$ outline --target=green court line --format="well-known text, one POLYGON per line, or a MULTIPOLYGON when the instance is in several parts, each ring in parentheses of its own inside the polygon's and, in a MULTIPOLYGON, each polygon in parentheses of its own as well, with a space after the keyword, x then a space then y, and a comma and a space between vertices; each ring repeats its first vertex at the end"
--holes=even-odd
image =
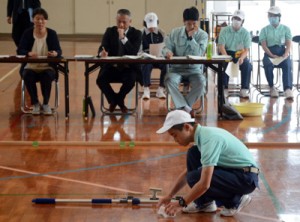
POLYGON ((275 208, 277 215, 285 213, 284 212, 284 210, 281 204, 280 203, 280 202, 272 190, 264 175, 265 174, 260 173, 259 176, 259 177, 264 185, 273 204, 275 208))

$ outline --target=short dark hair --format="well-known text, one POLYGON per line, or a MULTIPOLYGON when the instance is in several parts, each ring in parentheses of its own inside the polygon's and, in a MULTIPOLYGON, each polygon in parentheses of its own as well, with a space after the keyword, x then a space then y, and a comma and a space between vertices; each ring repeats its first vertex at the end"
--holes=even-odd
POLYGON ((191 7, 186 9, 185 9, 183 13, 183 17, 184 21, 190 20, 197 21, 199 18, 199 12, 197 8, 195 7, 191 7))
POLYGON ((42 8, 38 8, 34 9, 32 16, 33 18, 37 15, 41 15, 45 18, 44 19, 48 20, 48 14, 46 10, 42 8))
MULTIPOLYGON (((180 123, 182 124, 178 124, 171 127, 171 129, 182 131, 183 127, 185 123, 180 123)), ((195 122, 188 122, 185 124, 190 124, 192 126, 196 125, 195 124, 195 122)))
POLYGON ((127 9, 119 9, 117 13, 119 15, 126 15, 130 17, 131 17, 131 12, 127 9))

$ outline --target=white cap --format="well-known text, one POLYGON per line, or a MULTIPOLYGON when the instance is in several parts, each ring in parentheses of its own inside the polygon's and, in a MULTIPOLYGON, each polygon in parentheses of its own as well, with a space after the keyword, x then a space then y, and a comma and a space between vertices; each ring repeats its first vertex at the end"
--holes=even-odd
POLYGON ((156 28, 158 25, 158 18, 156 14, 152 12, 151 12, 147 14, 146 13, 144 20, 146 22, 147 28, 156 28))
POLYGON ((181 110, 176 110, 169 112, 166 117, 165 121, 162 127, 157 131, 155 132, 159 134, 164 133, 174 126, 180 124, 184 123, 195 122, 195 119, 190 117, 192 116, 191 115, 185 111, 181 110))
POLYGON ((279 7, 275 6, 271 6, 269 10, 268 9, 268 13, 274 14, 276 14, 274 15, 281 14, 281 11, 279 7))
POLYGON ((242 20, 246 19, 245 18, 245 13, 244 12, 240 10, 236 10, 232 16, 233 17, 237 17, 241 19, 242 20))

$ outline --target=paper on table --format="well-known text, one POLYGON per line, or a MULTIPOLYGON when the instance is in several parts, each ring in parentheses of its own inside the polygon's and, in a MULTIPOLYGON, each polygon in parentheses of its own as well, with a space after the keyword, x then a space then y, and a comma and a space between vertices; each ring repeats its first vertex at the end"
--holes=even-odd
POLYGON ((270 60, 275 66, 280 64, 280 63, 286 59, 285 57, 280 57, 276 58, 269 58, 270 60))
POLYGON ((170 59, 175 60, 180 60, 187 59, 187 56, 174 56, 170 59))
POLYGON ((7 55, 0 55, 0 58, 9 58, 11 56, 7 55))
POLYGON ((137 55, 126 55, 122 56, 123 58, 134 59, 138 59, 143 58, 141 56, 137 55))
POLYGON ((207 58, 203 56, 200 56, 188 55, 187 58, 192 59, 199 60, 203 60, 207 58))
POLYGON ((238 63, 229 62, 225 72, 231 77, 238 77, 239 75, 239 67, 238 63))
POLYGON ((149 53, 154 56, 158 57, 162 57, 162 50, 165 45, 164 43, 159 43, 155 44, 150 44, 149 47, 149 53))
POLYGON ((106 57, 100 57, 100 59, 109 59, 107 60, 112 59, 121 59, 125 57, 119 56, 108 56, 106 57))
POLYGON ((78 58, 91 58, 95 56, 91 55, 76 55, 73 57, 78 58))
POLYGON ((212 59, 221 59, 230 60, 233 58, 231 56, 227 55, 214 55, 213 54, 212 59))

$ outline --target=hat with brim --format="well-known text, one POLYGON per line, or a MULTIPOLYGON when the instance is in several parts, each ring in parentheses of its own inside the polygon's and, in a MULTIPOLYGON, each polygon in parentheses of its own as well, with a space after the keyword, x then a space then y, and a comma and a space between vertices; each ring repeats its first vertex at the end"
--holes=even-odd
POLYGON ((190 117, 192 116, 191 115, 185 111, 181 110, 176 110, 169 112, 167 115, 163 125, 160 129, 155 132, 159 134, 166 132, 174 126, 177 125, 185 123, 195 122, 195 119, 190 117))
POLYGON ((147 14, 146 13, 144 20, 147 26, 147 28, 157 28, 158 24, 158 18, 156 14, 152 12, 151 12, 147 14))
POLYGON ((236 10, 232 16, 233 17, 237 17, 241 19, 242 20, 246 19, 245 18, 245 13, 244 12, 240 10, 236 10))
POLYGON ((275 6, 271 6, 269 10, 268 9, 268 13, 276 15, 281 14, 281 11, 279 7, 275 6))

